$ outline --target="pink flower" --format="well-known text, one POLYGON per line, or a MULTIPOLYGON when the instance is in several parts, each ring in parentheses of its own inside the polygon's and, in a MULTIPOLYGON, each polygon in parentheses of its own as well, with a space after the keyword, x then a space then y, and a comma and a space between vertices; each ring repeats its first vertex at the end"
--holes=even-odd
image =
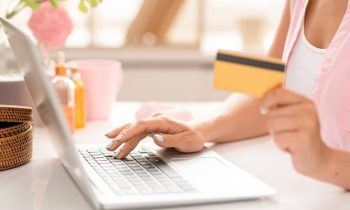
POLYGON ((66 40, 69 35, 72 31, 73 27, 73 24, 71 19, 63 8, 57 7, 53 7, 49 1, 45 1, 47 2, 42 3, 38 9, 33 12, 29 20, 28 24, 34 35, 37 39, 39 43, 44 45, 45 47, 52 48, 59 48, 63 47, 66 40))

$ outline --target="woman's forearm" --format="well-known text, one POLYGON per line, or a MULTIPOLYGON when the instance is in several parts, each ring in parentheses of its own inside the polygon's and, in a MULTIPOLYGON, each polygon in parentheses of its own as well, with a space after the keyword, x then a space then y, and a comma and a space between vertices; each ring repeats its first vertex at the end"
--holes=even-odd
POLYGON ((195 124, 195 126, 203 135, 206 141, 213 142, 222 142, 240 140, 267 134, 267 125, 265 117, 261 115, 259 110, 260 104, 260 100, 252 97, 241 94, 233 94, 223 102, 222 107, 216 115, 208 118, 202 121, 195 124))
POLYGON ((329 150, 322 172, 314 175, 314 178, 337 185, 347 190, 350 190, 350 153, 348 152, 341 151, 330 149, 329 150))
MULTIPOLYGON (((203 133, 205 140, 213 142, 220 142, 240 140, 266 134, 268 133, 266 118, 259 113, 260 103, 260 99, 253 98, 242 94, 232 94, 224 103, 224 107, 219 114, 199 123, 200 124, 194 125, 203 133)), ((276 35, 270 50, 267 56, 278 58, 282 57, 285 42, 287 35, 290 22, 290 13, 289 0, 288 0, 285 7, 276 35)))

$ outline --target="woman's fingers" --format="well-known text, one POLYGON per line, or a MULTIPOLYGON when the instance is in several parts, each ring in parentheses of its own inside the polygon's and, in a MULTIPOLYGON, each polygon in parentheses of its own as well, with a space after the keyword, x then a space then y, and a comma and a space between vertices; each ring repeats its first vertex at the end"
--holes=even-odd
POLYGON ((130 123, 126 124, 113 130, 105 135, 106 137, 110 138, 114 138, 122 131, 126 129, 126 128, 130 126, 130 123))
POLYGON ((271 132, 274 133, 284 131, 293 131, 298 129, 299 125, 297 118, 294 116, 290 117, 274 117, 269 119, 268 121, 268 125, 271 132))
POLYGON ((273 90, 270 92, 263 98, 261 106, 262 112, 267 112, 272 109, 276 107, 288 105, 298 104, 307 100, 304 96, 295 93, 281 88, 279 89, 273 90))
POLYGON ((119 148, 123 145, 122 149, 116 151, 117 158, 124 157, 132 151, 136 147, 138 143, 148 135, 152 133, 163 133, 163 135, 157 134, 155 138, 157 139, 157 143, 163 147, 172 147, 177 146, 170 141, 172 135, 165 135, 168 134, 175 134, 180 133, 189 128, 179 122, 163 117, 157 117, 151 118, 143 119, 131 124, 127 124, 121 127, 114 130, 108 135, 110 138, 114 138, 106 147, 107 150, 113 151, 119 148))
POLYGON ((281 107, 275 108, 271 110, 267 113, 267 117, 270 118, 284 117, 288 117, 297 116, 301 105, 299 104, 295 105, 293 105, 281 107))
POLYGON ((180 152, 187 153, 197 152, 202 150, 204 146, 204 139, 199 135, 192 131, 186 131, 188 132, 184 132, 176 134, 157 134, 151 135, 155 143, 159 146, 163 148, 173 148, 180 152))
POLYGON ((141 135, 145 135, 145 136, 152 133, 157 133, 174 134, 179 133, 187 129, 186 128, 186 127, 180 123, 176 121, 163 117, 158 117, 154 118, 149 118, 137 121, 137 122, 128 127, 126 132, 121 132, 115 139, 122 142, 126 142, 133 138, 133 137, 141 135))
POLYGON ((295 139, 294 139, 296 135, 295 136, 295 132, 291 131, 287 131, 285 132, 277 132, 273 134, 273 137, 275 142, 279 149, 281 149, 281 150, 289 153, 293 153, 294 149, 295 149, 294 146, 295 142, 299 140, 295 139))
POLYGON ((112 151, 118 148, 124 142, 120 141, 120 140, 123 135, 127 132, 130 127, 130 124, 127 124, 123 126, 119 128, 118 128, 113 131, 114 133, 110 135, 112 139, 113 138, 114 138, 113 140, 106 145, 106 149, 112 151), (113 134, 113 137, 112 136, 113 134))
POLYGON ((306 128, 311 126, 315 126, 315 122, 319 122, 314 120, 313 116, 318 115, 312 103, 306 102, 305 101, 302 103, 288 106, 278 107, 271 110, 267 113, 267 119, 269 123, 270 128, 280 131, 281 130, 293 130, 297 128, 306 128))
POLYGON ((151 118, 152 117, 158 117, 162 116, 162 113, 159 112, 152 114, 151 118))
POLYGON ((178 142, 180 142, 181 134, 151 134, 150 137, 152 137, 154 142, 154 143, 163 148, 173 148, 177 146, 178 142))
POLYGON ((122 146, 122 142, 113 140, 111 142, 106 145, 106 149, 110 151, 113 151, 119 147, 120 147, 121 144, 122 146))
POLYGON ((145 136, 138 136, 131 139, 131 140, 125 143, 124 144, 121 149, 116 150, 116 158, 121 159, 121 158, 125 158, 131 151, 135 149, 135 148, 143 138, 147 137, 145 136))
MULTIPOLYGON (((124 143, 123 143, 119 141, 114 141, 113 146, 110 147, 109 150, 116 150, 115 153, 116 158, 123 158, 127 156, 138 144, 139 142, 147 136, 147 134, 144 134, 137 136, 124 143), (122 148, 118 148, 122 145, 123 145, 122 148)), ((177 142, 179 142, 180 138, 181 138, 179 134, 173 134, 175 135, 167 134, 150 134, 152 135, 148 135, 153 138, 154 142, 159 146, 163 148, 172 148, 177 146, 177 142)))

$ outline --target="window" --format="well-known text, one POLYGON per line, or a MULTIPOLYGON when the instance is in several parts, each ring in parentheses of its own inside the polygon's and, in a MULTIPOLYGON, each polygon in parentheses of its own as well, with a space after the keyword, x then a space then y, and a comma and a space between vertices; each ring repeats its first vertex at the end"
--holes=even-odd
MULTIPOLYGON (((272 41, 285 1, 277 0, 183 0, 181 7, 177 12, 176 17, 166 35, 166 41, 160 45, 198 49, 207 54, 212 54, 219 48, 227 48, 238 50, 260 52, 266 52, 272 41)), ((95 48, 119 48, 124 47, 127 41, 128 30, 137 16, 144 2, 150 0, 131 0, 125 1, 105 0, 95 9, 87 14, 80 13, 77 8, 78 0, 69 0, 64 5, 74 21, 75 25, 74 31, 67 40, 66 47, 71 48, 82 48, 86 47, 95 48)), ((28 30, 27 24, 31 11, 27 8, 12 20, 16 23, 22 25, 28 30)), ((0 7, 2 14, 12 0, 2 0, 0 7)), ((147 34, 143 37, 147 40, 152 41, 152 35, 147 34)))

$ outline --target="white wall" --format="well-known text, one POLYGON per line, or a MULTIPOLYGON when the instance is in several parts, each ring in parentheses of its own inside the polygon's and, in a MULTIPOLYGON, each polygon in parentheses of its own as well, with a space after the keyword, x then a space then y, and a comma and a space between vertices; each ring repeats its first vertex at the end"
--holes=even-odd
POLYGON ((121 92, 117 100, 123 100, 130 101, 134 100, 149 101, 205 101, 222 100, 227 97, 228 93, 221 91, 214 90, 212 87, 212 71, 208 69, 197 68, 179 69, 167 68, 169 69, 125 69, 125 83, 121 92))
MULTIPOLYGON (((128 49, 118 50, 92 49, 88 50, 86 49, 66 50, 67 60, 86 58, 95 58, 112 59, 121 61, 123 65, 125 80, 121 91, 117 99, 121 101, 213 101, 222 100, 228 96, 227 92, 212 89, 212 80, 213 72, 212 68, 214 57, 202 55, 197 50, 171 49, 128 49)), ((8 49, 7 53, 9 58, 9 69, 12 71, 17 68, 12 55, 8 49)), ((55 52, 53 52, 51 57, 54 57, 55 52)))

